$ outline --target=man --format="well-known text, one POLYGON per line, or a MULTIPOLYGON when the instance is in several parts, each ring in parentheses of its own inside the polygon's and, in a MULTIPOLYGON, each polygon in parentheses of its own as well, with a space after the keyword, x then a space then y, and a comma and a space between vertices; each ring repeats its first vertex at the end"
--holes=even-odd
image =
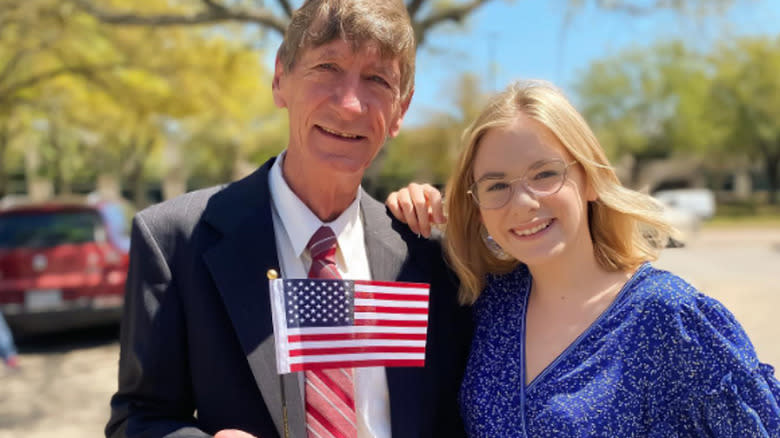
POLYGON ((448 437, 464 435, 455 401, 466 357, 471 324, 467 310, 457 306, 454 276, 445 268, 438 243, 419 238, 387 215, 386 208, 359 189, 362 175, 387 139, 397 134, 413 93, 415 47, 409 18, 401 0, 309 0, 296 11, 278 53, 272 87, 275 104, 288 110, 290 135, 287 150, 244 179, 223 187, 193 192, 142 211, 134 221, 125 313, 122 325, 118 391, 111 400, 112 414, 105 431, 109 437, 201 437, 234 428, 262 438, 318 436, 309 407, 310 379, 293 372, 280 378, 276 371, 267 271, 274 268, 285 277, 306 277, 313 255, 306 247, 313 233, 326 224, 337 238, 336 266, 342 278, 431 283, 431 291, 425 368, 359 368, 352 373, 349 382, 354 385, 355 431, 343 435, 365 437, 448 437))

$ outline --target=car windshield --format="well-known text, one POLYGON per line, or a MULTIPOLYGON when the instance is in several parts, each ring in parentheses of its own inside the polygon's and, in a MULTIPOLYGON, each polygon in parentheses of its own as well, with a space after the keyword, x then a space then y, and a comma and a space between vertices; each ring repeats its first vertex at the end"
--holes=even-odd
POLYGON ((100 218, 94 211, 61 211, 59 212, 29 212, 0 215, 0 248, 41 248, 50 247, 65 244, 93 242, 101 239, 102 230, 100 218))

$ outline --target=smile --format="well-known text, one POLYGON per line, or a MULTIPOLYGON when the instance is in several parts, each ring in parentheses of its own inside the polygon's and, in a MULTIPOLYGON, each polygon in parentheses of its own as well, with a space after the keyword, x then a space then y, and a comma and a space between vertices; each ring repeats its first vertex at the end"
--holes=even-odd
POLYGON ((553 220, 551 219, 529 229, 521 230, 511 230, 514 235, 525 237, 530 236, 540 232, 548 228, 552 224, 553 220))
POLYGON ((343 138, 348 139, 357 139, 362 138, 362 136, 356 135, 351 134, 333 130, 319 125, 317 125, 317 127, 326 133, 343 138))

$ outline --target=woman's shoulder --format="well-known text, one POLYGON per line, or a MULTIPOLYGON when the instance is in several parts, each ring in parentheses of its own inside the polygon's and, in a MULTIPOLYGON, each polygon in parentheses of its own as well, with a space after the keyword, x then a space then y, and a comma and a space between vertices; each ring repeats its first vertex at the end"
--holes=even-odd
POLYGON ((481 296, 484 295, 488 297, 498 295, 496 294, 504 295, 508 292, 515 292, 524 290, 530 285, 531 279, 531 275, 529 270, 526 265, 519 263, 511 271, 504 273, 489 273, 486 277, 486 285, 481 296))
POLYGON ((635 282, 631 302, 633 308, 641 315, 646 332, 667 340, 664 344, 669 354, 676 354, 687 357, 693 363, 701 363, 710 360, 722 365, 726 362, 738 363, 751 369, 758 366, 754 348, 742 326, 736 318, 720 301, 703 293, 675 274, 646 265, 635 282))
POLYGON ((474 308, 477 313, 484 312, 493 312, 502 308, 506 308, 508 304, 516 305, 523 302, 525 297, 530 289, 531 279, 530 271, 524 264, 520 263, 510 271, 505 273, 490 273, 486 275, 486 281, 485 286, 474 304, 474 308))
MULTIPOLYGON (((773 375, 775 370, 770 366, 759 362, 753 346, 743 328, 731 312, 719 301, 699 291, 677 275, 646 265, 638 275, 634 287, 636 293, 632 296, 633 308, 641 321, 640 331, 655 347, 646 351, 656 366, 655 375, 664 377, 653 386, 667 398, 672 397, 680 403, 673 406, 696 423, 705 424, 714 431, 720 430, 712 436, 735 436, 724 431, 752 431, 765 428, 780 433, 780 420, 777 416, 780 385, 773 375)), ((745 432, 744 436, 761 436, 745 432)))
POLYGON ((631 305, 645 310, 649 312, 659 312, 666 316, 676 318, 683 314, 693 312, 729 312, 720 302, 700 291, 686 280, 675 274, 668 271, 656 268, 647 262, 646 264, 642 265, 629 282, 630 293, 628 294, 631 305))

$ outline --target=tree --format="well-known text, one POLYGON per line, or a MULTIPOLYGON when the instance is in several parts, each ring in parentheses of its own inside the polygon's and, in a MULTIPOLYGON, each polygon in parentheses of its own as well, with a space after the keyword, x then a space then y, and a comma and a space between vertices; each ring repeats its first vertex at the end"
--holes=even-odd
POLYGON ((762 162, 768 185, 768 201, 773 204, 778 204, 777 194, 780 183, 780 38, 759 37, 757 38, 742 38, 722 45, 713 58, 716 69, 713 91, 713 107, 718 109, 714 114, 716 122, 727 129, 727 141, 723 143, 731 151, 745 154, 762 162))
POLYGON ((711 152, 719 140, 719 131, 709 115, 710 69, 704 56, 685 47, 684 43, 672 41, 641 49, 630 49, 608 59, 594 62, 576 86, 583 114, 590 123, 604 147, 614 159, 630 154, 634 159, 629 185, 637 186, 640 171, 646 161, 674 156, 695 156, 711 152))
MULTIPOLYGON (((104 24, 68 3, 46 0, 7 4, 0 0, 0 10, 10 13, 0 16, 6 26, 0 34, 0 61, 6 61, 0 71, 0 125, 9 129, 0 129, 0 182, 6 181, 11 161, 18 167, 18 149, 30 150, 27 180, 31 181, 40 175, 55 180, 59 191, 67 191, 75 178, 95 179, 100 174, 127 181, 140 207, 145 204, 144 196, 148 171, 169 178, 179 176, 186 180, 190 170, 198 166, 191 158, 202 154, 179 154, 185 158, 181 163, 167 160, 161 149, 167 144, 181 145, 203 128, 197 122, 219 119, 219 123, 207 124, 215 133, 229 126, 232 132, 251 132, 276 113, 266 85, 270 80, 262 67, 262 53, 247 45, 233 34, 238 30, 225 27, 216 33, 194 27, 171 28, 115 27, 104 24), (178 124, 189 129, 178 131, 174 142, 170 137, 171 127, 178 124), (25 143, 14 149, 13 137, 23 138, 25 143)), ((243 147, 242 156, 251 152, 252 147, 243 147)), ((157 2, 150 0, 134 4, 151 5, 157 2)))
POLYGON ((405 129, 385 147, 367 175, 367 187, 380 198, 384 198, 386 194, 406 184, 410 180, 425 181, 438 185, 444 185, 460 151, 462 131, 478 116, 487 95, 480 85, 484 82, 478 76, 471 74, 464 74, 445 87, 451 100, 454 111, 450 113, 432 114, 429 122, 422 126, 405 129))
MULTIPOLYGON (((266 6, 266 0, 192 0, 175 3, 187 5, 176 11, 163 10, 153 11, 145 11, 134 8, 130 10, 102 6, 97 6, 95 0, 71 0, 85 10, 107 23, 126 25, 159 26, 212 24, 229 22, 252 23, 279 35, 284 33, 296 3, 289 0, 275 0, 272 6, 266 6)), ((418 47, 425 45, 429 32, 446 23, 462 24, 471 14, 493 0, 406 0, 407 9, 412 20, 418 47)), ((657 0, 648 2, 644 0, 564 0, 574 13, 588 3, 607 11, 639 15, 667 9, 688 13, 702 14, 722 11, 737 0, 657 0)))
MULTIPOLYGON (((122 11, 97 5, 91 0, 71 0, 85 10, 108 23, 126 25, 163 26, 178 25, 195 25, 231 22, 252 23, 279 35, 284 33, 294 8, 293 2, 286 0, 276 0, 273 7, 266 6, 264 0, 245 1, 191 0, 184 9, 178 12, 164 11, 155 13, 122 11)), ((447 1, 409 0, 406 5, 412 19, 418 44, 422 45, 431 30, 446 22, 462 22, 473 12, 492 0, 447 1)))

